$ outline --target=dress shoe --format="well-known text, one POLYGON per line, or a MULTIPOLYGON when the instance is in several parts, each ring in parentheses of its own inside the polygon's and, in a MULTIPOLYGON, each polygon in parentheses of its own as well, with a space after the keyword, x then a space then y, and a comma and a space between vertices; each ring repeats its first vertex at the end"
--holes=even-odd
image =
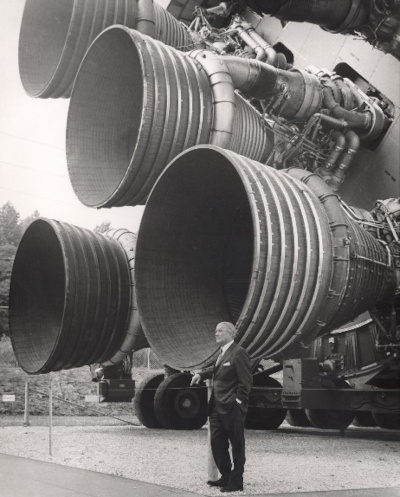
POLYGON ((228 492, 243 491, 243 485, 239 485, 230 483, 230 484, 227 485, 220 488, 221 493, 222 492, 228 492))
POLYGON ((229 482, 228 478, 224 477, 222 477, 215 481, 210 480, 206 482, 208 483, 207 484, 212 487, 222 487, 227 486, 229 482))

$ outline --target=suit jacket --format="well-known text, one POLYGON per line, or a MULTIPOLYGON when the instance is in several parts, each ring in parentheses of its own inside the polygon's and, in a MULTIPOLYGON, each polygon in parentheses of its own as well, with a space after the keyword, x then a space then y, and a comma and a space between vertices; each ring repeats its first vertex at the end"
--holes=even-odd
POLYGON ((238 404, 243 413, 246 414, 248 407, 248 402, 253 380, 251 372, 250 360, 246 351, 240 346, 234 342, 229 347, 222 356, 219 364, 211 368, 200 373, 202 379, 213 378, 213 385, 212 392, 208 407, 208 415, 214 405, 219 413, 223 414, 227 414, 235 404, 238 404), (236 399, 240 400, 241 404, 237 403, 236 399))

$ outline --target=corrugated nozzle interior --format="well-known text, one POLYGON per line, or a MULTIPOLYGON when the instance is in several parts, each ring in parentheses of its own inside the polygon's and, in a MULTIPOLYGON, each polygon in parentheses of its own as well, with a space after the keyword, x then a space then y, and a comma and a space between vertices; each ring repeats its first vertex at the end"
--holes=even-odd
POLYGON ((79 71, 70 103, 67 128, 67 154, 69 174, 76 194, 81 202, 90 207, 105 204, 118 188, 127 172, 136 144, 142 120, 142 107, 147 104, 140 55, 128 32, 123 29, 111 29, 104 32, 91 47, 79 71))
POLYGON ((32 96, 41 96, 51 82, 63 56, 65 45, 73 15, 74 5, 74 0, 32 0, 28 0, 25 5, 19 39, 19 65, 21 81, 27 93, 32 96))
POLYGON ((44 222, 36 221, 35 227, 28 228, 21 243, 14 263, 11 283, 10 300, 10 323, 12 327, 12 343, 19 363, 24 370, 30 373, 39 371, 46 365, 58 342, 63 319, 66 279, 62 250, 52 226, 44 222))
POLYGON ((236 321, 244 305, 252 273, 253 246, 253 229, 250 205, 239 176, 232 168, 228 160, 209 149, 201 149, 189 156, 182 155, 166 170, 151 194, 142 219, 136 250, 135 280, 137 284, 138 302, 145 333, 151 346, 167 365, 185 369, 207 362, 216 350, 214 332, 216 324, 221 321, 236 321))

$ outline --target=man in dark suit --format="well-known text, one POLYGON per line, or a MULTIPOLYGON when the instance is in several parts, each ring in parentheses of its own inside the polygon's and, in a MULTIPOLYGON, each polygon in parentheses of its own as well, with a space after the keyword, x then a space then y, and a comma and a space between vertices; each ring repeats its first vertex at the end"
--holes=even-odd
POLYGON ((208 413, 210 426, 212 454, 221 476, 220 480, 207 482, 211 486, 221 487, 221 492, 230 492, 243 490, 243 477, 245 458, 244 420, 247 412, 249 396, 252 384, 252 377, 249 357, 246 351, 234 342, 236 330, 233 324, 228 322, 222 322, 217 325, 215 332, 216 342, 221 345, 220 353, 214 366, 193 376, 191 384, 194 385, 205 379, 213 378, 212 392, 208 407, 208 413), (233 471, 229 451, 229 442, 231 443, 233 464, 233 471))

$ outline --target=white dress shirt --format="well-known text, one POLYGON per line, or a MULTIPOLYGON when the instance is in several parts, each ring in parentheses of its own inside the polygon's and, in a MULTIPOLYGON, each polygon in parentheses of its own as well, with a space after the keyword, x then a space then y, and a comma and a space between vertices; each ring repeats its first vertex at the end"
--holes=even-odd
MULTIPOLYGON (((222 357, 234 341, 234 340, 231 341, 225 344, 221 347, 221 350, 219 358, 217 361, 217 363, 218 365, 222 357)), ((238 399, 236 397, 236 402, 240 404, 243 403, 238 399)))
POLYGON ((234 341, 233 339, 232 341, 231 341, 226 344, 224 344, 221 348, 221 352, 222 350, 221 356, 222 356, 234 341))

